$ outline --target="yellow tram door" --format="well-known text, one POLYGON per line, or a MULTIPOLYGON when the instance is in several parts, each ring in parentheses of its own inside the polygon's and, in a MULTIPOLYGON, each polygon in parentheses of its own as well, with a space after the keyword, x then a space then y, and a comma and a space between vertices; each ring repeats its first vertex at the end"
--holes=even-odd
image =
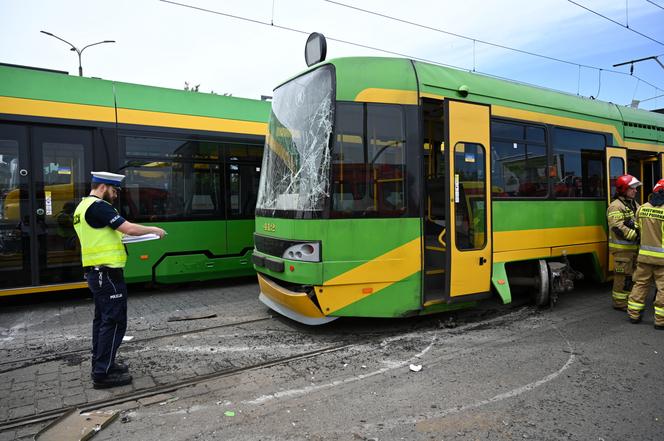
MULTIPOLYGON (((606 174, 609 178, 606 184, 607 186, 607 205, 611 203, 611 201, 616 192, 615 182, 618 177, 626 173, 627 159, 627 149, 622 147, 606 147, 606 159, 605 163, 606 169, 606 174)), ((608 253, 608 260, 607 271, 612 272, 614 268, 614 263, 612 254, 608 253)), ((607 232, 607 240, 608 238, 608 230, 607 232)))
POLYGON ((456 298, 461 300, 489 293, 492 267, 492 247, 490 161, 490 106, 446 99, 444 112, 446 121, 445 158, 448 168, 449 183, 447 194, 449 203, 447 235, 447 252, 446 285, 450 301, 456 298))

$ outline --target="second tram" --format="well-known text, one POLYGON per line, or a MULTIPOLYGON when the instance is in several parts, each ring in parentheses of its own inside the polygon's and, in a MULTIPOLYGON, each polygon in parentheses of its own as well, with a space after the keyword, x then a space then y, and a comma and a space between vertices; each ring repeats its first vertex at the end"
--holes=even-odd
POLYGON ((127 282, 180 282, 254 274, 250 259, 255 206, 269 102, 70 76, 62 72, 0 65, 0 296, 53 291, 85 287, 80 259, 80 247, 72 225, 73 209, 90 190, 90 170, 118 172, 127 176, 119 200, 119 212, 129 220, 162 226, 170 233, 165 240, 128 245, 127 282))

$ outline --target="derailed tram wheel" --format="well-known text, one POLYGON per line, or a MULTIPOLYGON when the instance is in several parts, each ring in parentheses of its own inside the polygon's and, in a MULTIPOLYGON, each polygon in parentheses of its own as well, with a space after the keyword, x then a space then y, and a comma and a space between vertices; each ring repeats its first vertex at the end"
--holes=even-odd
POLYGON ((537 281, 534 295, 535 303, 538 307, 549 306, 550 296, 549 270, 547 262, 544 260, 538 260, 536 267, 536 277, 537 281))

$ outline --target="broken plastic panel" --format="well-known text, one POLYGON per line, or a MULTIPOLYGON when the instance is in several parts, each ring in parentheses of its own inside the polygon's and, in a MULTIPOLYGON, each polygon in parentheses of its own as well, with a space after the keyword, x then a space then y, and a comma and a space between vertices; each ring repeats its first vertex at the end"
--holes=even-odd
POLYGON ((269 125, 269 131, 266 141, 257 204, 258 210, 309 212, 323 210, 325 201, 329 193, 329 177, 330 157, 329 144, 333 123, 332 68, 323 67, 319 69, 299 77, 280 87, 275 91, 269 125))

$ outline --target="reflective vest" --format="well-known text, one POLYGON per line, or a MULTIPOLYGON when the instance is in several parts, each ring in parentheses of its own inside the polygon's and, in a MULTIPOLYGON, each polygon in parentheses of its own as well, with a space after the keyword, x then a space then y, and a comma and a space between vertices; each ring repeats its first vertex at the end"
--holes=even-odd
POLYGON ((652 206, 649 201, 637 210, 637 221, 641 235, 641 241, 639 251, 638 262, 657 265, 664 265, 664 206, 652 206))
POLYGON ((636 230, 625 225, 625 221, 633 220, 636 225, 635 213, 639 206, 635 201, 623 199, 621 196, 612 201, 607 210, 607 218, 609 233, 609 247, 612 252, 623 251, 637 251, 638 247, 637 236, 636 230))
POLYGON ((89 225, 85 219, 85 215, 89 207, 95 203, 109 203, 94 197, 85 197, 77 207, 74 213, 73 225, 77 235, 81 244, 82 264, 85 267, 102 265, 115 268, 124 268, 126 260, 126 251, 121 241, 123 234, 107 226, 100 228, 95 228, 89 225))

